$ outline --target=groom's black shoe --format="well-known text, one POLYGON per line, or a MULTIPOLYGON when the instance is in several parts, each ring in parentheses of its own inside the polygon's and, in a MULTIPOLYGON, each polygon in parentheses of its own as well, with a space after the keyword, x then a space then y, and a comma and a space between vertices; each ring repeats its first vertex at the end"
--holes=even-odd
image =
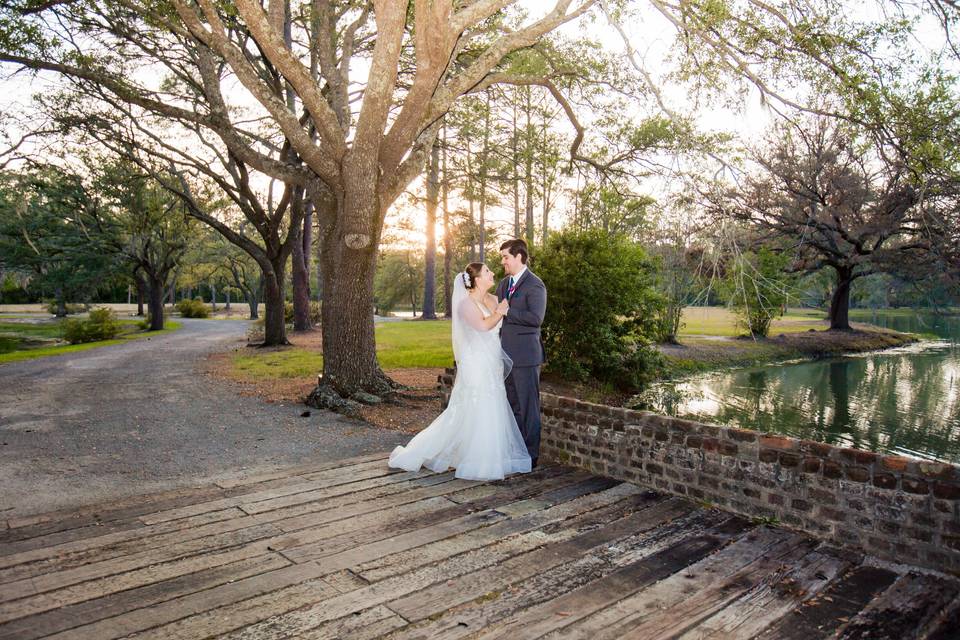
POLYGON ((531 459, 531 469, 533 469, 537 468, 538 464, 538 457, 537 459, 536 457, 531 459))

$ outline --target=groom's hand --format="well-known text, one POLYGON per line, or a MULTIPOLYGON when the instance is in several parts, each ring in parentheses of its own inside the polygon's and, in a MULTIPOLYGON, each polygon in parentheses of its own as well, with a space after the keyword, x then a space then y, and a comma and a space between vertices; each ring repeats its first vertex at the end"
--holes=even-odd
POLYGON ((502 315, 506 315, 509 309, 509 302, 505 299, 501 300, 497 307, 497 311, 502 315))

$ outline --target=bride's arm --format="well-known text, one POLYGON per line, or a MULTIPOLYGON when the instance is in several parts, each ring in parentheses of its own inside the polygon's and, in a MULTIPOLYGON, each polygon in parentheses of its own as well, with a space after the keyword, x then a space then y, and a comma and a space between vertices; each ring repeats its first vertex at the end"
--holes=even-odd
POLYGON ((461 302, 459 312, 461 318, 473 328, 479 331, 488 331, 495 327, 503 316, 499 310, 495 310, 491 316, 484 318, 483 314, 478 306, 471 299, 466 299, 461 302))

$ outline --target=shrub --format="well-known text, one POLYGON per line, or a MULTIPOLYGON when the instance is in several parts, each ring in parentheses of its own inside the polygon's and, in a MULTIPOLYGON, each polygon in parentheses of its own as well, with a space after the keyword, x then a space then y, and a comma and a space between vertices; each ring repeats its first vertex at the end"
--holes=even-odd
MULTIPOLYGON (((79 304, 68 304, 65 305, 67 315, 74 315, 82 313, 89 309, 89 305, 79 304)), ((54 316, 57 312, 58 308, 57 301, 46 301, 46 311, 54 316)))
POLYGON ((789 297, 789 292, 795 278, 785 270, 791 258, 787 252, 775 252, 763 246, 757 252, 741 254, 734 263, 724 284, 730 305, 737 314, 739 323, 755 337, 767 337, 773 318, 782 315, 789 297))
POLYGON ((195 299, 184 299, 178 302, 176 308, 183 318, 208 318, 210 314, 209 308, 200 297, 195 299))
MULTIPOLYGON (((310 301, 310 320, 313 325, 318 326, 321 324, 322 318, 321 312, 322 310, 321 303, 316 301, 310 301)), ((284 313, 286 324, 293 324, 294 320, 294 306, 292 302, 285 302, 284 313)), ((263 324, 262 320, 259 324, 263 324)))
POLYGON ((638 389, 653 378, 663 366, 662 356, 650 346, 657 332, 657 316, 664 303, 654 289, 655 266, 642 247, 623 236, 610 234, 597 230, 580 231, 568 230, 551 235, 547 245, 538 253, 534 269, 548 288, 548 306, 543 331, 549 369, 568 379, 579 381, 594 380, 612 384, 622 389, 638 389))
POLYGON ((63 335, 65 340, 73 344, 93 342, 112 339, 120 333, 120 326, 111 310, 106 308, 91 310, 88 319, 68 319, 63 322, 63 335))

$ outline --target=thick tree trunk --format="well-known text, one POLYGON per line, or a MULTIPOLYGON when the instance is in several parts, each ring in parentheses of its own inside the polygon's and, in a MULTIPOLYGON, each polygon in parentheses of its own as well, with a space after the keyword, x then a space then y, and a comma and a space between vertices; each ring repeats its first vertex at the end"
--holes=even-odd
POLYGON ((268 270, 264 270, 263 277, 264 287, 265 317, 263 346, 277 346, 289 344, 286 335, 285 319, 284 272, 283 265, 281 261, 279 264, 271 264, 268 270))
POLYGON ((439 195, 439 145, 436 141, 431 150, 431 157, 427 185, 426 211, 427 215, 426 226, 425 277, 422 319, 436 319, 435 305, 436 271, 436 239, 435 235, 436 217, 439 195))
POLYGON ((137 317, 143 317, 144 315, 145 292, 147 287, 145 280, 139 274, 135 274, 134 278, 137 300, 137 317))
POLYGON ((55 317, 62 318, 67 317, 67 310, 64 293, 62 288, 57 288, 55 293, 56 305, 56 309, 55 317))
POLYGON ((164 326, 164 298, 166 291, 164 280, 161 278, 151 276, 147 282, 148 292, 148 308, 150 320, 149 331, 163 330, 164 326))
POLYGON ((255 320, 259 319, 259 311, 258 313, 259 301, 258 292, 253 288, 245 288, 244 292, 249 309, 249 320, 255 320))
POLYGON ((224 288, 225 300, 225 309, 228 313, 231 309, 231 297, 230 288, 225 286, 224 288))
MULTIPOLYGON (((312 330, 310 315, 310 290, 308 260, 309 250, 304 237, 304 232, 308 229, 306 217, 303 223, 289 232, 296 235, 291 240, 291 252, 294 316, 293 328, 295 332, 312 330)), ((304 205, 303 189, 298 187, 294 191, 292 207, 303 209, 304 205)))
POLYGON ((849 267, 836 268, 836 286, 833 294, 829 313, 831 330, 850 330, 849 320, 848 316, 849 310, 850 288, 854 279, 853 272, 853 268, 849 267))

